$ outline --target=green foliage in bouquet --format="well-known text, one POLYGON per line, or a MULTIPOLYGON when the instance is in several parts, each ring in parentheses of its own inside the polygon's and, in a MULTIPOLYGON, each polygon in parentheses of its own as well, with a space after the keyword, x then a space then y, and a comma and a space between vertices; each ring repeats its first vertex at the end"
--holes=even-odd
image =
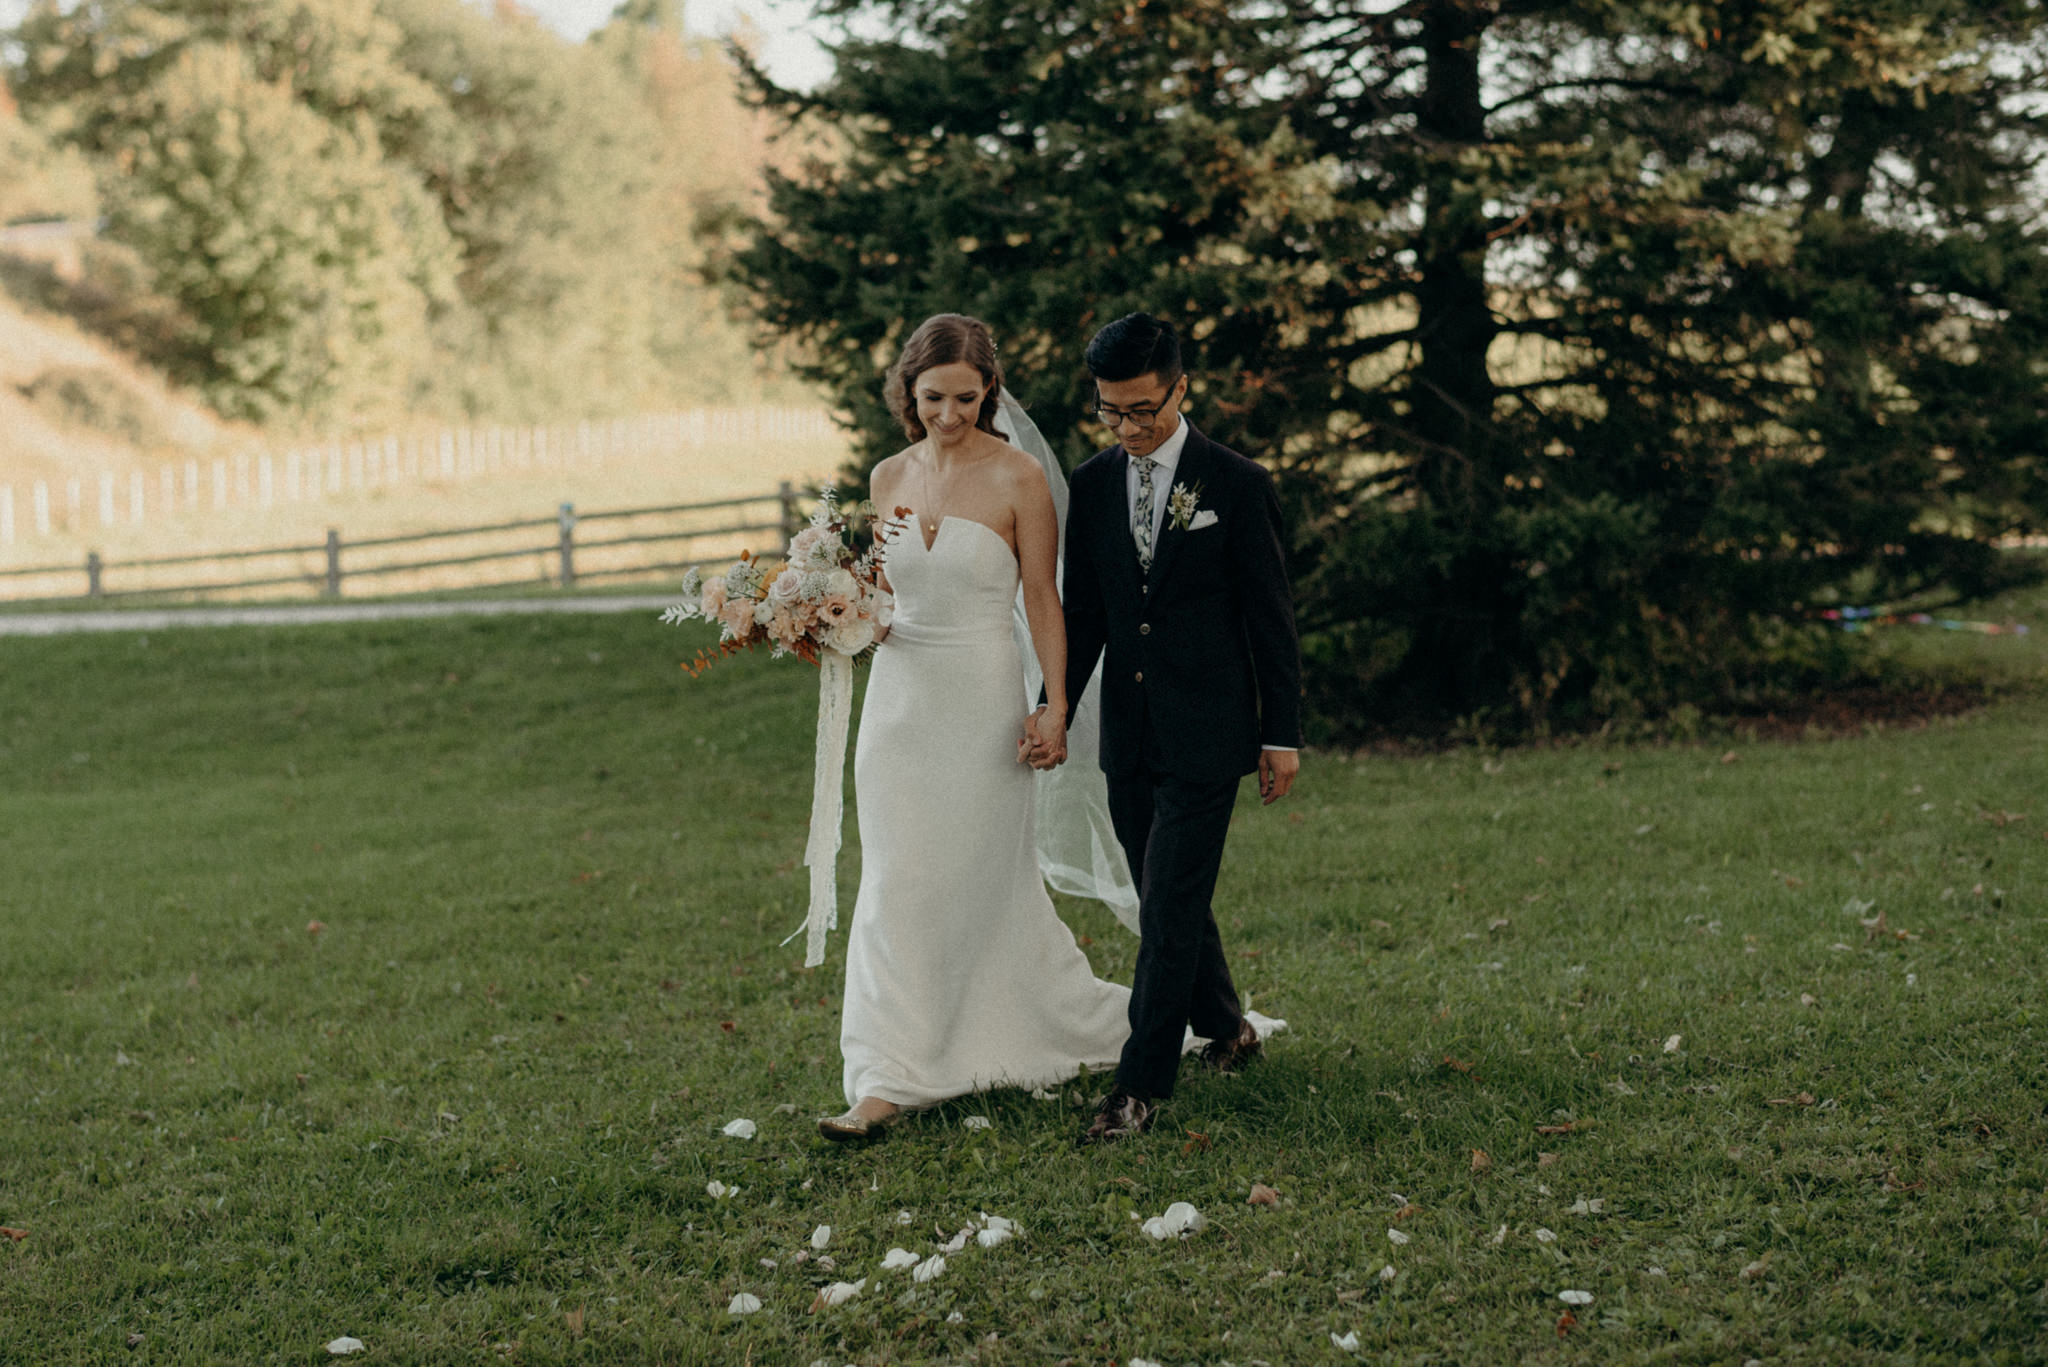
POLYGON ((941 309, 981 315, 996 330, 1013 386, 1070 461, 1108 440, 1079 420, 1088 392, 1079 354, 1093 328, 1132 308, 1171 318, 1190 341, 1194 422, 1275 468, 1291 523, 1313 716, 1335 733, 1432 729, 1475 718, 1509 732, 1665 713, 1677 707, 1739 708, 1851 674, 1858 656, 1812 620, 1826 604, 1978 593, 2029 570, 1995 545, 2048 519, 2048 486, 2035 457, 2048 439, 2048 266, 2033 179, 2040 162, 2044 11, 2021 3, 1687 5, 1416 0, 1372 14, 1315 0, 1267 4, 834 0, 854 32, 896 35, 841 43, 835 79, 815 93, 759 88, 794 128, 835 130, 845 154, 778 177, 751 243, 729 262, 772 328, 801 337, 864 435, 862 469, 895 447, 876 376, 912 325, 941 309))

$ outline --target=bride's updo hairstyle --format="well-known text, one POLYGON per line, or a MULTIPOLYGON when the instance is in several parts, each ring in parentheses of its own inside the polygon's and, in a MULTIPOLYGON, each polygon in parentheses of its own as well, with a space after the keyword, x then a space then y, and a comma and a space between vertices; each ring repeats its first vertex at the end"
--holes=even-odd
POLYGON ((999 410, 1003 376, 992 337, 983 322, 965 315, 946 313, 928 318, 912 333, 896 363, 887 372, 884 383, 886 405, 899 420, 909 441, 924 440, 928 432, 918 416, 914 390, 917 377, 934 367, 961 362, 977 370, 989 387, 974 425, 981 430, 996 436, 995 417, 999 410))

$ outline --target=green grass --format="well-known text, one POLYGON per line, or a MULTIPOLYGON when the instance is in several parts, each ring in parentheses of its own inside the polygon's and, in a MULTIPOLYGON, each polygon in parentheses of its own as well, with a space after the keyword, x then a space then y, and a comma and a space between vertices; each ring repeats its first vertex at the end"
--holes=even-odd
MULTIPOLYGON (((867 1152, 828 1149, 809 1122, 838 1106, 839 951, 816 973, 777 942, 801 916, 813 675, 789 662, 735 659, 692 683, 674 667, 698 642, 649 618, 475 620, 6 641, 0 696, 0 1223, 28 1233, 0 1241, 0 1362, 313 1363, 340 1334, 366 1342, 365 1363, 1334 1362, 1333 1331, 1399 1362, 2039 1362, 2048 1357, 2048 923, 2043 691, 2029 684, 1971 717, 1832 741, 1309 758, 1297 798, 1239 812, 1218 903, 1242 990, 1293 1028, 1241 1079, 1187 1073, 1159 1131, 1106 1153, 1073 1148, 1094 1083, 1045 1101, 1008 1091, 938 1107, 867 1152), (927 1286, 877 1265, 895 1244, 922 1255, 983 1210, 1022 1222, 1020 1239, 960 1254, 927 1286), (1185 1243, 1153 1244, 1132 1221, 1185 1199, 1214 1222, 1185 1243), (867 1290, 838 1309, 805 1314, 822 1284, 867 1276, 867 1290), (825 1223, 836 1270, 797 1259, 825 1223), (1595 1295, 1560 1337, 1560 1289, 1595 1295), (1244 1203, 1254 1180, 1281 1191, 1276 1210, 1244 1203), (725 1314, 737 1291, 761 1297, 759 1315, 725 1314), (719 1133, 741 1115, 760 1122, 752 1142, 719 1133)), ((1067 907, 1103 973, 1128 978, 1132 945, 1098 910, 1067 907)), ((2041 637, 2006 644, 2015 680, 2040 677, 2041 637)))

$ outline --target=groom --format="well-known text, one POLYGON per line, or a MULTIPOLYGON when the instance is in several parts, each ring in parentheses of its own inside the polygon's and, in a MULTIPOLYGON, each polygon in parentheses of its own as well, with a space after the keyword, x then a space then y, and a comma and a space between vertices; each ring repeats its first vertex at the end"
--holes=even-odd
POLYGON ((1233 1072, 1260 1052, 1261 1043, 1240 1008, 1210 904, 1240 778, 1256 770, 1266 804, 1287 794, 1300 766, 1300 670, 1279 506, 1265 469, 1195 430, 1178 412, 1188 388, 1175 331, 1163 321, 1138 312, 1112 322, 1093 337, 1084 356, 1096 389, 1095 413, 1120 441, 1077 468, 1071 482, 1064 591, 1069 713, 1102 657, 1100 765, 1106 774, 1111 818, 1140 891, 1140 945, 1129 1011, 1131 1030, 1111 1089, 1082 1142, 1114 1141, 1144 1132, 1174 1088, 1186 1029, 1209 1041, 1202 1059, 1220 1072, 1233 1072))

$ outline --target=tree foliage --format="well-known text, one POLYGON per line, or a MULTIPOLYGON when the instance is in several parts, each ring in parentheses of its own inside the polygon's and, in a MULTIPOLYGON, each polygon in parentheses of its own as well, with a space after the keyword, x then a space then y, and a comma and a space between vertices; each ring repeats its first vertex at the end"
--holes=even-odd
POLYGON ((1078 354, 1094 325, 1134 307, 1171 317, 1194 342, 1196 421, 1273 464, 1290 507, 1316 710, 1347 730, 1485 716, 1522 724, 1566 723, 1696 702, 1726 704, 1841 663, 1810 613, 1827 602, 1979 590, 2008 566, 1993 541, 2042 525, 2048 494, 2034 456, 2048 432, 2039 170, 2043 10, 2025 1, 1774 0, 1737 4, 1610 0, 1409 0, 1405 3, 1071 0, 846 0, 828 7, 873 37, 840 45, 835 80, 813 94, 759 88, 792 127, 829 126, 848 151, 774 180, 770 210, 731 265, 770 325, 808 340, 815 370, 857 416, 868 462, 894 448, 875 376, 906 328, 941 308, 977 312, 996 327, 1011 374, 1070 458, 1102 439, 1077 422, 1086 391, 1078 354))
POLYGON ((363 426, 411 409, 531 416, 628 411, 687 398, 725 398, 752 369, 745 342, 699 277, 693 201, 720 202, 747 166, 721 167, 708 192, 696 185, 698 137, 663 110, 698 90, 727 90, 731 65, 684 41, 673 5, 633 4, 588 44, 568 44, 506 5, 488 13, 462 0, 106 0, 73 6, 43 0, 14 34, 21 57, 8 80, 41 136, 84 155, 99 172, 112 238, 134 248, 184 315, 177 345, 161 358, 231 414, 363 426))

